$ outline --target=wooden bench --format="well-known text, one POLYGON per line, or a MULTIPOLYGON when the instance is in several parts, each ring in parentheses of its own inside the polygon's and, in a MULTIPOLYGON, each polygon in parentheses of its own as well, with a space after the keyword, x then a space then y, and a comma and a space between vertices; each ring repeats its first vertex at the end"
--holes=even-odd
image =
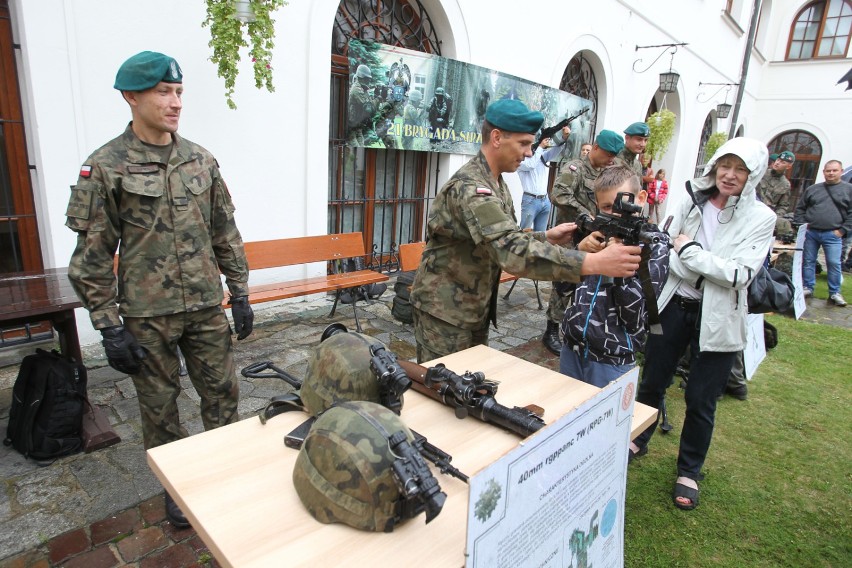
MULTIPOLYGON (((279 239, 262 241, 245 242, 245 250, 250 270, 281 267, 320 262, 334 261, 367 256, 361 232, 279 239)), ((347 289, 388 281, 388 276, 372 270, 365 269, 351 272, 343 272, 289 281, 249 286, 249 302, 253 304, 333 291, 335 295, 334 303, 329 316, 333 316, 342 292, 347 289)), ((356 306, 358 295, 353 292, 353 307, 357 330, 361 331, 356 306)), ((227 297, 222 305, 228 305, 227 297)))
MULTIPOLYGON (((404 271, 412 270, 416 270, 420 263, 422 253, 425 247, 425 242, 417 242, 413 243, 399 245, 399 251, 400 269, 404 271)), ((499 283, 504 283, 512 281, 512 286, 503 298, 507 300, 519 278, 518 277, 502 270, 499 283)), ((544 308, 540 297, 538 286, 538 281, 534 281, 539 310, 544 308)))
MULTIPOLYGON (((281 267, 320 262, 334 261, 367 256, 361 232, 248 242, 244 243, 248 266, 252 270, 281 267)), ((249 286, 249 302, 253 304, 332 291, 336 292, 334 304, 329 315, 333 317, 342 292, 347 289, 388 281, 388 276, 372 270, 359 270, 290 281, 249 286)), ((353 293, 353 305, 357 330, 362 331, 355 307, 357 295, 353 293)), ((119 256, 115 254, 114 259, 114 270, 117 274, 119 256)), ((230 307, 227 295, 221 304, 225 307, 230 307)))

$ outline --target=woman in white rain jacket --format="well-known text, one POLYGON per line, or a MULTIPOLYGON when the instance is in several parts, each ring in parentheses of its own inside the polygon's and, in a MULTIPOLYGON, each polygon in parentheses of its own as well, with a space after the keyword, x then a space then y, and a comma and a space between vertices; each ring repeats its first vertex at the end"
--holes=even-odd
MULTIPOLYGON (((677 363, 688 345, 691 349, 690 373, 685 392, 686 408, 677 463, 678 474, 673 493, 674 504, 681 509, 693 509, 698 503, 698 483, 712 437, 717 399, 725 387, 737 354, 746 345, 747 286, 766 258, 771 242, 776 216, 767 206, 756 200, 755 189, 766 169, 768 158, 765 144, 753 139, 735 138, 722 145, 707 165, 702 176, 691 181, 690 199, 684 200, 673 214, 669 232, 673 237, 669 277, 658 302, 663 335, 650 335, 646 347, 645 363, 637 400, 656 408, 662 405, 666 389, 672 382, 677 363)), ((654 423, 631 444, 630 458, 646 453, 648 443, 656 427, 654 423)))

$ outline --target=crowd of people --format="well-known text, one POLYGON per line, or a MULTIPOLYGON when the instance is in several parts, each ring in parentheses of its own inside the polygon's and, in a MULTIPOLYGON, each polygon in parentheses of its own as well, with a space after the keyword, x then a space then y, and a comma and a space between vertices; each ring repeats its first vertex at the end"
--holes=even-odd
MULTIPOLYGON (((620 210, 626 202, 649 213, 652 223, 662 219, 668 188, 664 170, 654 171, 643 155, 651 129, 643 121, 630 124, 622 133, 603 129, 577 158, 561 162, 554 188, 547 190, 548 163, 557 159, 571 132, 569 126, 532 150, 544 116, 516 99, 500 99, 484 109, 481 150, 445 183, 432 204, 426 227, 426 243, 411 291, 418 363, 488 343, 490 326, 497 323, 496 297, 501 271, 553 283, 543 343, 560 358, 561 372, 602 387, 636 365, 637 353, 646 353, 637 400, 659 409, 679 360, 688 347, 693 364, 685 394, 686 404, 673 497, 675 506, 689 510, 698 505, 698 483, 712 438, 717 400, 746 341, 746 287, 767 257, 780 214, 789 212, 785 171, 796 158, 785 150, 769 165, 767 147, 755 140, 738 137, 720 146, 662 229, 653 224, 647 230, 655 238, 645 243, 627 243, 596 230, 582 235, 576 221, 620 210), (524 191, 521 226, 504 175, 519 170, 524 191), (548 228, 550 208, 555 208, 556 224, 548 228)), ((253 313, 248 301, 249 270, 229 191, 211 153, 177 134, 182 105, 183 75, 175 59, 160 53, 142 52, 128 59, 118 71, 114 86, 129 106, 132 119, 123 133, 87 157, 72 190, 65 223, 78 237, 68 276, 102 338, 109 365, 131 377, 139 398, 146 450, 187 436, 177 414, 179 347, 200 400, 205 430, 238 421, 238 381, 234 371, 232 333, 242 340, 252 332, 253 313), (233 327, 222 308, 221 273, 229 290, 233 327)), ((806 189, 795 208, 794 223, 808 223, 803 272, 805 295, 813 295, 816 252, 823 246, 828 267, 829 301, 845 307, 840 290, 842 241, 852 233, 852 185, 840 181, 841 163, 830 159, 823 170, 825 180, 806 189)), ((370 82, 370 68, 359 66, 351 89, 349 110, 356 138, 372 135, 359 121, 372 112, 362 84, 370 82)), ((430 121, 447 121, 451 101, 441 89, 428 107, 414 95, 406 112, 430 121)), ((630 445, 630 460, 646 453, 656 425, 652 425, 630 445)), ((166 514, 175 526, 188 526, 188 520, 167 493, 166 514)))

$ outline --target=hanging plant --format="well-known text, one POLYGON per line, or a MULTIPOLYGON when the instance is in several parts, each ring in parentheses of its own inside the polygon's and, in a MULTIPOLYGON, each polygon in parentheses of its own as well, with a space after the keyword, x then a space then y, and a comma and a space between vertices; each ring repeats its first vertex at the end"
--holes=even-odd
POLYGON ((728 138, 727 133, 719 131, 721 132, 716 132, 710 135, 704 149, 705 162, 710 160, 721 145, 725 143, 728 138))
POLYGON ((225 80, 225 98, 230 109, 237 109, 233 99, 235 80, 239 72, 240 49, 251 44, 249 52, 252 59, 256 87, 273 92, 271 57, 274 44, 274 21, 271 17, 271 13, 288 2, 284 0, 241 0, 243 4, 247 4, 253 14, 253 21, 244 22, 237 18, 237 0, 206 0, 207 16, 202 26, 210 26, 211 39, 208 45, 213 48, 213 54, 209 59, 217 65, 217 75, 225 80), (244 34, 244 27, 248 37, 248 42, 244 34))
POLYGON ((664 108, 659 111, 654 113, 648 117, 647 122, 650 129, 650 133, 645 150, 646 156, 650 156, 652 160, 657 161, 667 150, 673 136, 676 122, 676 115, 670 110, 664 108))

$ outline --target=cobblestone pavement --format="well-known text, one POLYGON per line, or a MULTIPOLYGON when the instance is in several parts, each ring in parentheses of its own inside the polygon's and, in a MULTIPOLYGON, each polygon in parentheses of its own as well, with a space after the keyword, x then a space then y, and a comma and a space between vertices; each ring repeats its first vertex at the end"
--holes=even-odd
MULTIPOLYGON (((108 367, 98 344, 83 350, 89 373, 89 392, 91 400, 102 407, 122 439, 121 443, 94 452, 66 457, 42 468, 9 448, 0 447, 0 476, 5 484, 0 495, 0 568, 61 566, 93 568, 117 566, 164 567, 218 565, 193 529, 178 530, 165 520, 162 488, 147 466, 141 440, 138 405, 131 379, 108 367)), ((270 360, 299 378, 304 375, 308 355, 325 327, 335 321, 355 329, 352 306, 339 306, 335 317, 329 317, 331 298, 322 298, 308 302, 290 303, 259 309, 254 333, 247 340, 236 343, 235 355, 238 369, 252 362, 270 360)), ((558 368, 558 359, 543 348, 540 338, 545 325, 545 311, 539 311, 533 281, 522 279, 508 298, 504 299, 510 285, 502 285, 498 308, 500 329, 491 333, 490 346, 552 369, 558 368)), ((359 316, 364 332, 381 340, 402 358, 414 359, 415 351, 412 327, 394 320, 391 314, 392 284, 384 295, 365 308, 359 303, 359 316)), ((273 395, 281 393, 282 383, 276 379, 244 379, 241 383, 240 413, 244 420, 253 416, 273 395)), ((809 299, 805 319, 852 329, 852 309, 833 308, 823 299, 809 299)), ((202 431, 195 392, 187 379, 179 402, 182 419, 191 435, 202 431)), ((5 427, 17 365, 0 369, 0 427, 5 427)), ((551 284, 540 283, 541 298, 546 306, 551 284)))
MULTIPOLYGON (((138 404, 131 379, 107 366, 99 344, 84 348, 84 359, 89 372, 89 396, 93 403, 101 407, 122 439, 121 443, 87 454, 64 457, 43 468, 8 447, 0 446, 0 477, 5 482, 0 498, 0 567, 60 566, 93 568, 124 565, 150 567, 217 565, 193 529, 178 530, 165 520, 162 487, 147 465, 142 444, 138 404)), ((353 331, 356 327, 351 305, 339 305, 335 317, 329 317, 333 296, 310 301, 280 304, 270 308, 258 307, 254 333, 244 341, 235 342, 235 357, 238 370, 250 363, 269 360, 299 378, 304 375, 308 356, 327 324, 340 321, 353 331)), ((545 325, 545 311, 539 311, 533 281, 521 279, 507 300, 499 299, 499 331, 492 330, 490 346, 554 368, 559 361, 538 342, 545 325)), ((415 358, 413 327, 395 320, 391 314, 392 281, 387 292, 369 305, 359 302, 359 319, 365 333, 378 338, 402 358, 415 358)), ((240 379, 240 413, 243 419, 252 417, 275 395, 283 391, 280 379, 240 379)), ((183 381, 184 391, 178 400, 182 421, 191 435, 202 431, 197 395, 186 377, 183 381)), ((0 428, 5 428, 17 366, 0 368, 0 428)), ((550 283, 541 283, 541 296, 546 308, 550 283)), ((508 293, 509 285, 501 285, 501 295, 508 293)))

